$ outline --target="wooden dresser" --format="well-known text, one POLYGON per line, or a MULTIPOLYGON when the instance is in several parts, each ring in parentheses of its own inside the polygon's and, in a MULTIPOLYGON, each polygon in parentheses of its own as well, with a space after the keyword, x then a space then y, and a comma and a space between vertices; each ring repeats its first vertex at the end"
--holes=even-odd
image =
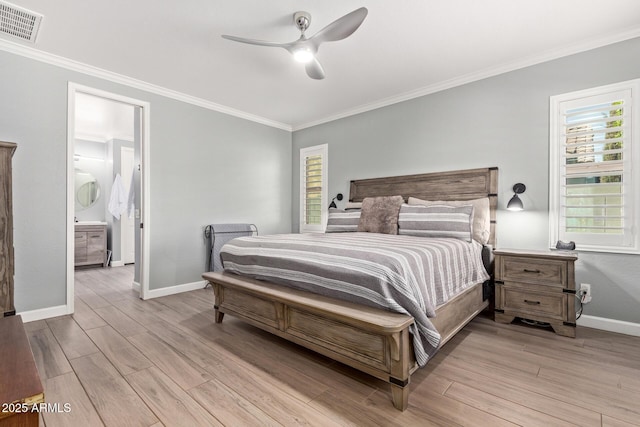
POLYGON ((75 267, 94 265, 99 265, 106 268, 107 256, 107 228, 106 224, 75 224, 75 267))
POLYGON ((12 157, 18 144, 6 142, 0 142, 0 317, 8 315, 15 314, 14 301, 14 258, 13 235, 12 194, 12 157))
POLYGON ((576 253, 565 251, 495 250, 495 322, 510 323, 517 317, 550 324, 557 334, 575 338, 576 316, 575 306, 576 300, 575 269, 574 264, 577 259, 576 253))
POLYGON ((0 318, 0 401, 0 427, 23 427, 32 426, 37 427, 39 423, 39 406, 34 409, 34 405, 44 404, 44 392, 28 339, 23 326, 21 315, 0 318))

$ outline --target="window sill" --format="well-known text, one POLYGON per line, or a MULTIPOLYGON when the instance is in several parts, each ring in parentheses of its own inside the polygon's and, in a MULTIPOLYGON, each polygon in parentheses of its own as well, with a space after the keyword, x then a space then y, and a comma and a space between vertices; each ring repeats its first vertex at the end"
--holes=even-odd
MULTIPOLYGON (((631 248, 630 249, 618 248, 605 247, 591 246, 587 247, 581 246, 583 247, 576 246, 575 252, 600 253, 620 254, 635 255, 640 255, 640 250, 631 248)), ((550 249, 556 250, 555 246, 550 245, 550 249)))

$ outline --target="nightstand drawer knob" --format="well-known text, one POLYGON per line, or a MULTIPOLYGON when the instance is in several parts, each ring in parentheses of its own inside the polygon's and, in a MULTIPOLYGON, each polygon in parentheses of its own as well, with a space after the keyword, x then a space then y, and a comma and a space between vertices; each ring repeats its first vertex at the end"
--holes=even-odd
POLYGON ((541 272, 541 271, 537 269, 536 270, 526 269, 526 268, 522 270, 527 273, 531 273, 540 274, 541 272))
POLYGON ((531 305, 539 305, 541 304, 540 301, 534 301, 525 299, 524 302, 531 305))

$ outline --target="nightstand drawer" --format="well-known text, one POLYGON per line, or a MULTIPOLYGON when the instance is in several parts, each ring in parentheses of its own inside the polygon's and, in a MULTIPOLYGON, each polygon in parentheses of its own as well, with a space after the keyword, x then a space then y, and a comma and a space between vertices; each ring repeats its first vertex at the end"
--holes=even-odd
POLYGON ((503 256, 500 265, 500 271, 497 272, 497 279, 505 282, 509 281, 539 284, 549 286, 566 287, 567 281, 567 264, 565 261, 548 259, 543 259, 527 257, 503 256))
POLYGON ((543 290, 537 290, 514 288, 507 286, 502 286, 502 306, 505 313, 510 312, 517 312, 519 317, 525 317, 529 315, 560 320, 567 320, 567 294, 556 292, 546 292, 543 290))

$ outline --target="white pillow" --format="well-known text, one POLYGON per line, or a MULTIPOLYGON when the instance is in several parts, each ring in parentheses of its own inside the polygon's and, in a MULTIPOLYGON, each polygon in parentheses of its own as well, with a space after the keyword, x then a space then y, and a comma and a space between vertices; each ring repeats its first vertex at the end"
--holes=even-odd
POLYGON ((421 205, 425 206, 440 205, 444 205, 457 207, 471 204, 473 207, 473 218, 472 231, 473 239, 482 244, 487 244, 490 236, 490 205, 488 197, 473 200, 451 201, 431 201, 419 199, 413 197, 409 197, 408 202, 409 205, 421 205))

